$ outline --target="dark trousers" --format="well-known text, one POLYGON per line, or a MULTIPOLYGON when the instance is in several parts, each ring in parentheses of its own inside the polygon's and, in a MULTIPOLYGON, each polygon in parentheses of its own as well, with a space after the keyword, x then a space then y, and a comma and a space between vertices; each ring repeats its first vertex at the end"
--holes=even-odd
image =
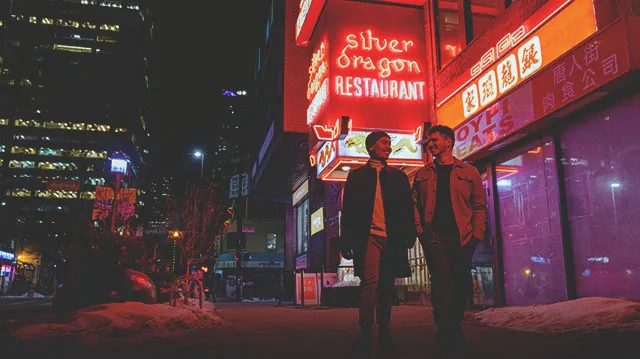
POLYGON ((461 333, 461 324, 463 320, 468 298, 472 290, 472 281, 470 273, 471 263, 476 244, 472 243, 461 247, 458 234, 440 234, 436 233, 433 239, 422 243, 431 280, 431 299, 435 322, 441 334, 456 334, 461 333))
POLYGON ((374 315, 380 327, 388 327, 390 323, 394 284, 394 276, 389 267, 388 260, 385 260, 387 251, 385 249, 386 238, 370 235, 364 261, 364 274, 360 281, 361 291, 359 297, 359 325, 364 328, 371 328, 374 323, 374 315))

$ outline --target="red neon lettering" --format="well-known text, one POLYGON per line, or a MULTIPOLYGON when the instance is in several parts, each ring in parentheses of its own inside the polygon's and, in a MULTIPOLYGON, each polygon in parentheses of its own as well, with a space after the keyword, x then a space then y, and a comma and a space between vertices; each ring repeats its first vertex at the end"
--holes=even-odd
POLYGON ((387 57, 382 57, 375 61, 370 56, 349 54, 350 50, 360 50, 368 52, 382 52, 387 50, 393 53, 406 53, 415 46, 413 41, 408 40, 386 39, 381 39, 374 36, 371 30, 367 30, 364 32, 360 32, 359 37, 354 34, 348 34, 345 38, 346 45, 342 48, 341 53, 336 60, 337 66, 341 68, 363 69, 369 71, 378 71, 378 76, 384 78, 388 77, 394 72, 398 73, 403 71, 420 73, 421 71, 419 64, 413 60, 401 58, 391 59, 387 57))
POLYGON ((309 159, 310 167, 314 167, 317 163, 317 162, 316 158, 314 154, 310 154, 309 157, 309 159))
POLYGON ((393 80, 344 76, 337 75, 334 80, 334 93, 341 96, 367 97, 372 98, 383 98, 416 101, 420 101, 424 100, 425 81, 415 81, 393 80))
POLYGON ((326 60, 327 56, 327 44, 324 40, 320 45, 318 49, 312 56, 311 64, 308 71, 309 73, 309 77, 307 93, 307 99, 311 99, 315 95, 319 89, 321 85, 323 80, 327 77, 329 68, 326 60))

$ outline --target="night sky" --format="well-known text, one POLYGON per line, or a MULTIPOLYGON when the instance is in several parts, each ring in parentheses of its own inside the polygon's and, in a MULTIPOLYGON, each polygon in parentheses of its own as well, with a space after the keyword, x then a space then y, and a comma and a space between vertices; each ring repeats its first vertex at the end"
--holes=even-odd
POLYGON ((249 86, 252 76, 253 63, 256 51, 254 46, 257 30, 262 22, 258 13, 251 11, 251 0, 234 0, 230 1, 164 1, 154 2, 155 36, 150 62, 153 117, 154 126, 150 126, 152 131, 154 162, 153 171, 155 175, 166 172, 191 176, 200 172, 200 161, 191 155, 195 149, 207 150, 206 146, 215 135, 215 129, 217 113, 220 109, 221 92, 223 88, 237 88, 249 86))

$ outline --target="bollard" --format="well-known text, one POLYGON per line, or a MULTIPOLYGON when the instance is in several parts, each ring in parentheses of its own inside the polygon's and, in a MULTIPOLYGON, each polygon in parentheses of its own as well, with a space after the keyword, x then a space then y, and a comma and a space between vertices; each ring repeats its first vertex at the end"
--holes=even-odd
POLYGON ((300 272, 301 276, 300 283, 300 303, 303 307, 305 305, 304 294, 304 269, 301 269, 300 272))

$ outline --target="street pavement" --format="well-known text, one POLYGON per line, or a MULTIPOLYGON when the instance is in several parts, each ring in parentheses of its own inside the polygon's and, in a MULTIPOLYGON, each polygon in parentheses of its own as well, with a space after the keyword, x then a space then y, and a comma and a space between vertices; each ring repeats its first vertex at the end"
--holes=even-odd
MULTIPOLYGON (((0 340, 9 339, 5 345, 0 345, 0 353, 7 354, 13 351, 22 358, 81 358, 85 359, 106 358, 235 358, 280 358, 285 359, 354 358, 350 348, 357 332, 357 310, 353 308, 302 307, 292 306, 276 306, 274 302, 259 303, 217 303, 218 312, 233 325, 229 328, 219 328, 163 339, 145 337, 106 339, 90 342, 71 337, 27 343, 21 343, 1 332, 0 340)), ((568 334, 546 335, 511 331, 499 328, 489 328, 467 320, 463 326, 468 338, 468 347, 460 357, 467 359, 499 358, 520 359, 588 358, 609 359, 640 359, 640 332, 617 333, 605 331, 587 335, 578 333, 568 334)), ((432 320, 430 306, 400 305, 393 308, 392 333, 400 346, 398 351, 383 355, 377 351, 373 358, 445 358, 438 353, 435 344, 435 327, 432 320)), ((42 307, 25 308, 25 324, 40 316, 45 321, 51 320, 50 308, 44 311, 42 307)))

